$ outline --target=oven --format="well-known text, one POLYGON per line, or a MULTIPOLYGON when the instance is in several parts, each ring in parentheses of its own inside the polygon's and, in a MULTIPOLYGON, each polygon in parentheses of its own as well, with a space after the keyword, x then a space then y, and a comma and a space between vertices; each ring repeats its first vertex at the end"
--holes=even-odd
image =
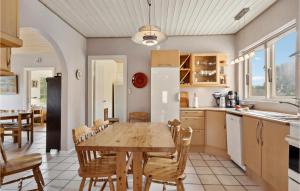
POLYGON ((289 145, 289 165, 288 174, 289 178, 288 183, 288 190, 291 191, 299 191, 300 189, 300 139, 294 137, 288 136, 286 140, 288 141, 289 145))

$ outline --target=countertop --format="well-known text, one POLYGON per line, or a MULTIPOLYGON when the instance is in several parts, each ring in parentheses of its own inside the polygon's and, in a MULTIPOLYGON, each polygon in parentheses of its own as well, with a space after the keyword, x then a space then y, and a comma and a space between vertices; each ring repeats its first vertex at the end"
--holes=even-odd
POLYGON ((229 108, 209 107, 203 107, 195 108, 189 107, 191 108, 181 108, 181 111, 222 111, 233 114, 242 116, 246 116, 255 117, 276 122, 282 123, 299 128, 300 128, 300 122, 299 117, 297 120, 297 117, 298 116, 289 114, 274 112, 267 111, 253 110, 246 111, 244 110, 237 110, 233 108, 229 108))

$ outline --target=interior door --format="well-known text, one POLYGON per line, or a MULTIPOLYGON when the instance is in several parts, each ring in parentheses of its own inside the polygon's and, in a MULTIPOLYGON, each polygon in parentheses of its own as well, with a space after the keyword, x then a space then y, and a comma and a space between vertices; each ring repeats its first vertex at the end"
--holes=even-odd
POLYGON ((288 144, 286 140, 285 142, 285 138, 289 133, 289 126, 282 124, 263 120, 263 124, 261 137, 262 139, 262 175, 263 179, 279 191, 280 190, 288 190, 288 144))
POLYGON ((261 160, 261 154, 262 156, 261 146, 259 140, 259 127, 260 119, 254 118, 253 117, 243 116, 243 128, 242 132, 243 138, 243 161, 245 165, 247 170, 249 170, 249 169, 255 173, 259 176, 261 176, 261 165, 262 167, 261 160))

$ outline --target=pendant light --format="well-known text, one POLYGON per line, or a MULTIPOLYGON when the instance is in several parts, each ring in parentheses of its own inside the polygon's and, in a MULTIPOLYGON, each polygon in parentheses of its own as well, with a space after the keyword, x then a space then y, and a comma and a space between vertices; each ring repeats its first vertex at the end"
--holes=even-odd
POLYGON ((151 0, 147 0, 147 1, 149 8, 149 21, 148 25, 145 25, 139 28, 139 31, 132 37, 132 41, 138 44, 146 45, 147 46, 151 46, 156 45, 162 42, 167 39, 167 35, 162 32, 161 31, 159 27, 152 25, 151 24, 151 0))

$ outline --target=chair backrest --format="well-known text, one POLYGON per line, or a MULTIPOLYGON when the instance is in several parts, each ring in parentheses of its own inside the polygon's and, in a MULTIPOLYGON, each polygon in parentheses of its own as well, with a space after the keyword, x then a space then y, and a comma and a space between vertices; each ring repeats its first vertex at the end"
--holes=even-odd
POLYGON ((107 119, 107 121, 103 121, 99 119, 97 121, 96 119, 93 123, 93 125, 92 130, 96 132, 94 133, 98 133, 100 132, 106 128, 108 126, 109 122, 107 119))
POLYGON ((83 142, 87 140, 91 137, 95 135, 95 132, 90 128, 84 125, 84 126, 79 127, 72 130, 73 139, 75 146, 79 163, 79 164, 81 167, 85 167, 88 162, 96 158, 97 158, 97 152, 95 151, 91 151, 87 149, 78 149, 78 144, 83 142))
POLYGON ((180 153, 178 155, 178 166, 177 173, 178 175, 182 175, 183 174, 186 167, 187 160, 188 158, 188 154, 189 150, 193 131, 191 127, 186 127, 188 128, 182 128, 181 131, 181 136, 180 153))
POLYGON ((108 120, 108 108, 104 108, 104 121, 108 120))
POLYGON ((26 122, 27 126, 33 128, 34 120, 34 116, 33 112, 28 113, 24 112, 26 113, 19 113, 18 116, 18 121, 19 123, 23 123, 24 120, 26 120, 26 122))
POLYGON ((149 120, 149 114, 146 112, 131 112, 129 113, 129 117, 128 121, 131 122, 148 122, 149 120))
POLYGON ((5 164, 7 161, 7 159, 5 151, 3 147, 2 141, 0 137, 0 154, 2 159, 0 161, 3 160, 5 164))

